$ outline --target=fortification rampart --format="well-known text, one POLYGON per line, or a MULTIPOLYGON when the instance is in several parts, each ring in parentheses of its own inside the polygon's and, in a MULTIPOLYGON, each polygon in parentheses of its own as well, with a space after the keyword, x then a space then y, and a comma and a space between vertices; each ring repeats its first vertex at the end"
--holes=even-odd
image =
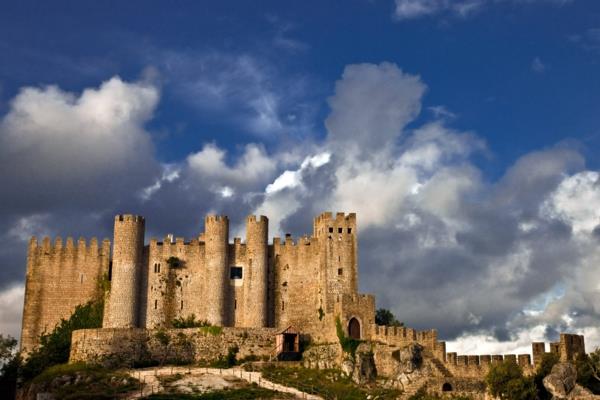
POLYGON ((220 358, 226 357, 231 348, 238 347, 237 357, 241 359, 250 356, 265 358, 271 356, 275 349, 275 335, 279 330, 272 328, 227 328, 205 327, 200 328, 157 330, 115 328, 111 329, 89 329, 74 331, 72 335, 72 341, 69 362, 98 362, 116 365, 136 365, 157 362, 191 362, 214 361, 220 358))
POLYGON ((85 239, 81 238, 75 243, 72 237, 68 237, 65 242, 58 236, 52 244, 50 238, 45 237, 40 245, 34 236, 29 242, 27 266, 24 311, 23 315, 21 341, 21 348, 26 353, 38 345, 40 335, 45 332, 49 332, 64 318, 68 318, 72 313, 77 305, 83 304, 102 295, 101 280, 108 275, 110 258, 110 243, 107 238, 99 245, 97 238, 92 238, 88 244, 85 239))

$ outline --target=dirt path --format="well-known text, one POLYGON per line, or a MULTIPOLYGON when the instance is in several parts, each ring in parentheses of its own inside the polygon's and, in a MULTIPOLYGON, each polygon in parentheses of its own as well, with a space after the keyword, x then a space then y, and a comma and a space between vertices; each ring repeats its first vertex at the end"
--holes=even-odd
POLYGON ((232 377, 244 380, 250 383, 255 383, 259 386, 268 389, 284 393, 288 393, 293 395, 300 399, 315 400, 323 400, 321 397, 303 392, 294 388, 281 385, 270 381, 263 378, 261 372, 253 372, 245 371, 238 367, 227 369, 192 367, 163 367, 159 368, 128 370, 127 373, 131 376, 137 379, 142 383, 139 392, 133 394, 127 399, 135 399, 147 396, 154 393, 158 393, 164 390, 164 388, 159 380, 159 376, 172 376, 178 374, 182 375, 182 379, 185 378, 188 383, 214 390, 228 386, 227 379, 232 377))

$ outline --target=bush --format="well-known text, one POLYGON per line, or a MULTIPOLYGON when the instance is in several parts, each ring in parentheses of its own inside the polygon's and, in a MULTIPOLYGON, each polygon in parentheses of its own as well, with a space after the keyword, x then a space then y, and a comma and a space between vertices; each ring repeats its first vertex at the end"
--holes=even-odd
POLYGON ((181 317, 177 318, 172 321, 172 327, 175 328, 180 329, 200 327, 211 326, 211 324, 206 320, 196 320, 195 314, 190 314, 187 318, 181 317))
POLYGON ((345 353, 349 354, 354 358, 357 349, 361 342, 362 341, 357 339, 351 338, 346 336, 341 324, 340 318, 336 316, 336 332, 342 349, 345 353))
POLYGON ((59 364, 66 363, 69 359, 72 331, 82 329, 100 328, 102 324, 103 310, 104 304, 102 300, 96 300, 77 306, 75 310, 69 319, 61 319, 60 323, 55 327, 51 333, 41 335, 39 347, 30 353, 28 357, 23 364, 21 370, 21 374, 24 380, 29 380, 38 375, 47 368, 59 364))
POLYGON ((449 400, 472 400, 472 398, 468 396, 458 395, 453 396, 449 397, 448 396, 442 397, 436 394, 428 394, 426 390, 423 388, 413 395, 408 398, 408 400, 442 400, 440 399, 449 400))
POLYGON ((542 357, 541 361, 533 378, 537 391, 539 400, 548 400, 552 399, 552 395, 547 391, 543 384, 543 379, 551 372, 552 368, 559 360, 558 355, 554 353, 545 353, 542 357))
POLYGON ((518 400, 537 400, 537 391, 533 379, 524 377, 522 369, 515 363, 510 361, 504 361, 503 363, 497 364, 492 366, 486 378, 486 383, 491 394, 501 399, 518 400))
POLYGON ((575 364, 577 371, 577 383, 593 392, 595 394, 600 394, 600 382, 597 371, 600 366, 600 349, 597 349, 588 355, 579 355, 575 362, 575 364))

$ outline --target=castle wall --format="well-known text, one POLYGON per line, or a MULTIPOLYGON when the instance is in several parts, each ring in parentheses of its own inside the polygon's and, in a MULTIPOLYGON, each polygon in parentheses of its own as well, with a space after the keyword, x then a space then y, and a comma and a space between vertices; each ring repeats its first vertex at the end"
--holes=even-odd
POLYGON ((34 236, 30 241, 28 251, 26 282, 21 339, 21 348, 26 353, 36 347, 39 343, 39 337, 43 332, 48 333, 64 318, 68 318, 72 313, 77 305, 83 304, 103 294, 100 282, 108 273, 110 258, 110 243, 106 238, 99 247, 97 239, 93 237, 88 245, 82 237, 75 243, 71 237, 67 238, 66 243, 60 238, 56 238, 53 245, 46 236, 40 246, 34 236))
POLYGON ((108 363, 115 365, 131 365, 142 362, 166 360, 186 362, 213 361, 226 356, 230 348, 238 347, 239 351, 237 355, 238 359, 250 356, 256 356, 267 360, 272 354, 275 348, 275 335, 278 331, 273 328, 223 328, 218 331, 202 328, 155 330, 115 328, 117 329, 88 329, 73 331, 69 362, 108 363), (169 343, 165 345, 160 343, 157 336, 159 332, 166 335, 169 343))

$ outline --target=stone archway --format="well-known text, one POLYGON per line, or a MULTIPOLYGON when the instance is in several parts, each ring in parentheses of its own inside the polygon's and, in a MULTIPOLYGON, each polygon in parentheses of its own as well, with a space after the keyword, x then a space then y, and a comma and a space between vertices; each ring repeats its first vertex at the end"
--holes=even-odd
POLYGON ((361 339, 361 330, 360 323, 357 318, 352 317, 349 321, 348 326, 348 336, 354 339, 361 339))
POLYGON ((443 384, 442 388, 442 392, 451 392, 453 389, 451 384, 447 382, 443 384))

